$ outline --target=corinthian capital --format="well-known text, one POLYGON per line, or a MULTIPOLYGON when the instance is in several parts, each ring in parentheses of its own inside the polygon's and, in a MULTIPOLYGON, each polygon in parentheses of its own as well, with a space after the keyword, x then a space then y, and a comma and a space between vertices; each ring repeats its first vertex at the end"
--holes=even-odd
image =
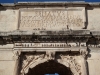
POLYGON ((87 49, 81 49, 80 52, 81 55, 85 58, 88 53, 87 49))
POLYGON ((19 57, 21 53, 21 51, 19 50, 15 51, 13 51, 14 53, 13 59, 15 60, 19 59, 19 57))

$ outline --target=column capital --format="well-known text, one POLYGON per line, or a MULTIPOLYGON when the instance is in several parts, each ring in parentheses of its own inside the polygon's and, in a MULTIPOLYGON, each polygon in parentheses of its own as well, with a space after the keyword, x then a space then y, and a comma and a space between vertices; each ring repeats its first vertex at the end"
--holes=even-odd
POLYGON ((12 52, 14 52, 14 54, 13 59, 16 60, 18 60, 21 53, 21 51, 20 50, 16 50, 12 52))

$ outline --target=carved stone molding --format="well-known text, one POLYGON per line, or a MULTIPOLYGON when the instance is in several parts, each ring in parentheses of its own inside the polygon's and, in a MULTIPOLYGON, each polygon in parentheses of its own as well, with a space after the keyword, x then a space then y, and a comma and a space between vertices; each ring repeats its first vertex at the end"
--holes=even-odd
POLYGON ((55 58, 55 52, 51 51, 47 51, 49 52, 46 52, 46 54, 42 54, 30 55, 25 55, 25 58, 27 59, 23 60, 22 70, 21 71, 21 75, 23 75, 27 73, 28 73, 29 68, 33 68, 37 65, 45 62, 49 60, 54 60, 55 58))
POLYGON ((81 49, 80 52, 81 56, 82 55, 85 59, 86 57, 88 53, 89 52, 85 49, 81 49))
POLYGON ((64 65, 65 65, 65 66, 70 68, 73 74, 74 75, 81 75, 82 71, 81 73, 81 66, 82 68, 80 61, 77 61, 81 59, 80 58, 76 56, 63 55, 61 53, 60 57, 61 57, 60 61, 59 59, 58 62, 64 65), (77 57, 77 58, 76 59, 76 57, 77 57))
POLYGON ((20 50, 16 50, 16 52, 14 49, 13 54, 14 52, 13 60, 18 60, 21 53, 21 51, 20 50))
POLYGON ((63 54, 58 54, 58 55, 54 53, 56 52, 50 51, 48 52, 40 54, 36 54, 32 55, 33 54, 29 55, 25 55, 25 58, 27 58, 23 60, 22 65, 21 75, 24 75, 28 73, 29 69, 29 68, 33 68, 42 63, 46 62, 50 60, 54 60, 54 61, 66 66, 67 67, 69 67, 73 74, 74 75, 83 75, 82 70, 82 66, 83 68, 82 63, 85 63, 81 61, 81 57, 82 59, 84 58, 79 55, 77 56, 72 56, 65 54, 67 55, 63 54), (57 58, 58 57, 60 58, 57 58))
POLYGON ((43 63, 40 61, 45 61, 44 56, 46 55, 42 54, 40 55, 28 55, 24 56, 26 57, 26 60, 23 60, 22 70, 21 71, 21 75, 23 75, 28 72, 29 68, 32 68, 41 63, 43 63))
POLYGON ((55 51, 46 51, 46 58, 49 60, 54 60, 55 58, 55 51))

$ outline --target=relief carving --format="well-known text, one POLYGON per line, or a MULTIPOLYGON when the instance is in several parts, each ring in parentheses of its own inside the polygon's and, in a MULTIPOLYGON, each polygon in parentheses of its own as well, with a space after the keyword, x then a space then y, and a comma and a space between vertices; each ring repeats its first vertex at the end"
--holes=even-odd
MULTIPOLYGON (((64 55, 60 55, 61 59, 60 63, 65 65, 65 66, 69 67, 74 75, 81 75, 81 65, 78 61, 77 63, 77 58, 76 60, 75 56, 64 55)), ((58 62, 59 62, 59 61, 58 60, 58 62)))
POLYGON ((43 61, 41 60, 44 59, 44 54, 40 54, 42 55, 25 55, 25 58, 27 59, 23 60, 22 70, 21 71, 21 75, 23 75, 28 72, 28 70, 32 65, 35 66, 34 64, 37 63, 37 64, 41 62, 39 61, 43 61))
POLYGON ((71 57, 70 60, 70 68, 73 74, 76 75, 81 75, 81 65, 78 63, 77 62, 75 58, 73 57, 71 57))
POLYGON ((49 52, 46 52, 46 54, 42 54, 32 55, 25 55, 26 60, 25 58, 23 61, 22 70, 21 71, 21 75, 23 75, 28 72, 29 68, 32 68, 39 64, 43 63, 49 60, 54 60, 55 58, 55 52, 51 51, 47 51, 49 52))
POLYGON ((46 58, 50 60, 54 60, 55 58, 55 51, 46 51, 46 58))
POLYGON ((45 53, 47 54, 33 55, 25 55, 26 60, 25 58, 23 61, 22 70, 21 71, 21 75, 26 75, 24 74, 28 73, 29 68, 33 68, 37 65, 48 61, 48 60, 52 60, 56 61, 61 64, 65 65, 65 66, 70 68, 73 74, 74 75, 82 75, 81 66, 82 66, 80 62, 77 60, 81 60, 76 57, 78 56, 73 56, 65 55, 61 54, 56 56, 60 56, 60 58, 56 58, 55 56, 55 52, 51 51, 48 52, 45 53))
POLYGON ((81 49, 80 52, 81 55, 85 58, 88 53, 89 52, 85 49, 81 49))
POLYGON ((17 51, 13 51, 14 53, 13 60, 18 60, 21 53, 21 51, 19 50, 17 51))

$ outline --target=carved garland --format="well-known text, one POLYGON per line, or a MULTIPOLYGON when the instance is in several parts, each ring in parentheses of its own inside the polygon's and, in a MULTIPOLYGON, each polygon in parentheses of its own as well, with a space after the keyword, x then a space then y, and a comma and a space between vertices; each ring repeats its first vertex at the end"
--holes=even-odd
POLYGON ((26 60, 23 60, 22 70, 21 71, 21 75, 26 75, 24 74, 28 73, 29 68, 33 68, 37 65, 45 62, 49 60, 53 60, 56 61, 61 64, 65 65, 65 66, 70 68, 73 74, 74 75, 82 75, 81 66, 82 66, 80 62, 77 61, 81 59, 77 59, 76 56, 62 55, 63 54, 57 56, 60 56, 60 58, 55 59, 55 52, 51 51, 48 52, 45 53, 47 54, 33 55, 28 55, 24 56, 26 57, 26 60))
POLYGON ((26 57, 26 60, 23 61, 22 70, 21 71, 21 75, 23 75, 27 73, 28 73, 29 68, 32 68, 39 64, 43 63, 49 60, 54 60, 55 56, 55 52, 51 51, 47 51, 46 54, 34 55, 28 55, 24 56, 26 57))
MULTIPOLYGON (((65 65, 65 66, 70 68, 73 74, 74 75, 81 75, 81 65, 75 57, 76 56, 72 56, 66 55, 68 56, 64 55, 60 55, 61 59, 62 60, 58 60, 58 62, 64 65, 65 65)), ((79 60, 80 60, 80 59, 79 58, 79 60)))

